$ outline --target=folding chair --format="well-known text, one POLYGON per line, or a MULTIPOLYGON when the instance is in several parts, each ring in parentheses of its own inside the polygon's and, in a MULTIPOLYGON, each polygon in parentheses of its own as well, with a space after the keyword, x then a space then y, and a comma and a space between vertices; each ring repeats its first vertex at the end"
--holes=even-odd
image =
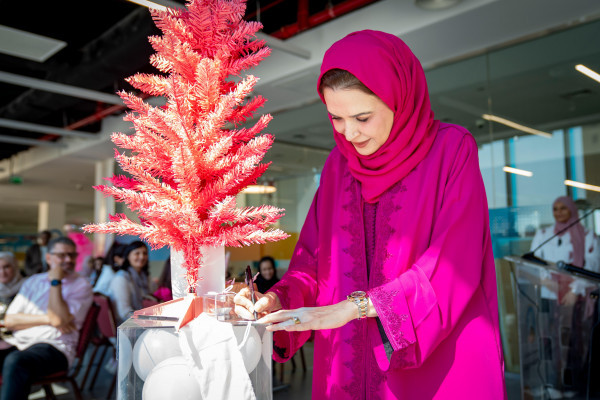
MULTIPOLYGON (((99 348, 104 346, 89 388, 91 390, 94 386, 105 356, 108 349, 112 349, 115 356, 116 350, 114 343, 110 339, 117 337, 117 328, 114 313, 110 299, 106 296, 100 293, 94 293, 94 302, 99 306, 100 310, 97 319, 97 325, 100 335, 96 337, 92 338, 91 342, 94 348, 87 367, 81 386, 84 387, 90 372, 94 364, 94 360, 99 348)), ((116 372, 106 397, 109 398, 115 388, 117 375, 116 372)))

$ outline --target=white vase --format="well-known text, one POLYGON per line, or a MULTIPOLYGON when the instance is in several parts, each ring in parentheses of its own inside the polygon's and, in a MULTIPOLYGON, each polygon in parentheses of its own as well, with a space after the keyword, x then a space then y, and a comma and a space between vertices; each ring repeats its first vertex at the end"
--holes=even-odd
MULTIPOLYGON (((195 290, 195 293, 200 296, 210 292, 220 293, 224 291, 225 287, 225 276, 226 272, 225 257, 225 250, 223 246, 218 247, 201 247, 201 252, 203 256, 201 266, 198 270, 198 279, 195 290)), ((173 299, 184 297, 188 291, 188 283, 186 277, 187 270, 183 266, 183 252, 176 251, 171 248, 171 274, 173 299)))

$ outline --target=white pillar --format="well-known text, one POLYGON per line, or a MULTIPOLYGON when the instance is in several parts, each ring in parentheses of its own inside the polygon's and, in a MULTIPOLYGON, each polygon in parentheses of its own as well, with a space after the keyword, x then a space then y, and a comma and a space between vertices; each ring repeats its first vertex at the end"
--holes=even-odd
POLYGON ((239 208, 245 208, 247 205, 247 195, 243 193, 238 193, 236 196, 236 207, 239 208))
MULTIPOLYGON (((105 197, 100 191, 95 191, 94 198, 94 222, 97 223, 108 222, 108 216, 115 213, 115 200, 111 197, 105 197)), ((114 176, 114 158, 110 158, 95 163, 95 185, 110 185, 112 184, 103 178, 114 176)), ((114 234, 104 234, 94 233, 93 237, 94 249, 94 255, 97 256, 101 255, 104 256, 112 243, 114 238, 114 234)))
POLYGON ((66 207, 65 203, 42 201, 38 203, 38 231, 56 229, 62 230, 65 223, 66 207))

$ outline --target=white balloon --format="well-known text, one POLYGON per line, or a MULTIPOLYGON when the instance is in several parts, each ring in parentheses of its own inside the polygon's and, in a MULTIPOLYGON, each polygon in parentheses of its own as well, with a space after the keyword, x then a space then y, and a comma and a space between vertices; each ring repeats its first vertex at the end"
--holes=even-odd
POLYGON ((265 329, 262 339, 262 352, 263 360, 270 370, 272 366, 273 344, 273 336, 272 332, 265 329))
POLYGON ((185 400, 197 400, 202 398, 200 386, 193 374, 192 370, 183 356, 176 356, 164 360, 154 367, 145 381, 142 392, 142 400, 166 400, 170 399, 185 400))
POLYGON ((169 332, 161 329, 147 329, 138 339, 135 344, 133 350, 133 365, 136 372, 141 379, 145 380, 148 375, 153 368, 162 361, 172 357, 182 355, 178 338, 175 334, 169 332))
MULTIPOLYGON (((251 373, 256 367, 262 355, 262 345, 260 336, 255 328, 251 326, 249 335, 245 344, 240 350, 244 363, 244 365, 248 373, 251 373)), ((248 325, 234 325, 233 330, 237 340, 238 345, 242 342, 248 325)))
POLYGON ((123 333, 119 333, 118 336, 117 359, 118 359, 118 382, 121 382, 129 373, 132 363, 132 348, 131 343, 128 337, 123 333))

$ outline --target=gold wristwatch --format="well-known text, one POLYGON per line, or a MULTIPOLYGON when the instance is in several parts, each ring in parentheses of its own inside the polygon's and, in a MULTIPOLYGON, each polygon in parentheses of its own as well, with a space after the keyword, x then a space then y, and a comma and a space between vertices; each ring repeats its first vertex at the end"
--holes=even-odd
POLYGON ((355 291, 346 297, 350 301, 357 305, 358 309, 358 319, 363 319, 367 317, 368 307, 368 297, 366 292, 362 291, 355 291))

